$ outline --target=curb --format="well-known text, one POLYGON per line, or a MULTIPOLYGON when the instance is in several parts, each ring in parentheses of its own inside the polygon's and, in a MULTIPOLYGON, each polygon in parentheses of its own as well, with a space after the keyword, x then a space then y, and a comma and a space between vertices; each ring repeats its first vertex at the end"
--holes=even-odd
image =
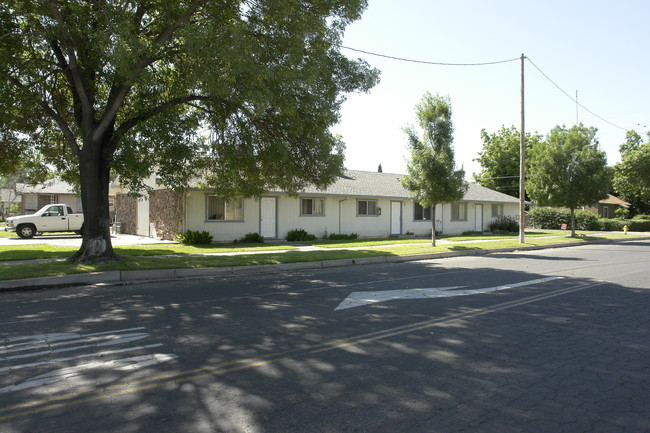
POLYGON ((176 280, 191 278, 214 277, 224 277, 240 275, 257 275, 299 270, 322 269, 361 265, 392 263, 438 259, 463 256, 474 256, 523 251, 527 251, 623 242, 643 239, 647 241, 648 237, 634 237, 630 238, 608 239, 578 243, 564 243, 548 245, 501 248, 494 249, 453 251, 405 256, 387 256, 352 259, 344 259, 310 262, 301 262, 271 265, 224 267, 179 269, 162 269, 135 271, 113 271, 31 278, 0 281, 0 292, 16 291, 91 285, 112 285, 176 280))

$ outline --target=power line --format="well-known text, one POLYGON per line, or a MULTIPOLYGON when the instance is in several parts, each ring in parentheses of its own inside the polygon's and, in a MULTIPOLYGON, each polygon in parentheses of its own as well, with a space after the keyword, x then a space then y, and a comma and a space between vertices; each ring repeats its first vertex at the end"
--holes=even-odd
MULTIPOLYGON (((459 63, 437 62, 405 58, 367 51, 346 46, 340 45, 340 48, 360 53, 389 59, 399 61, 429 65, 446 66, 483 66, 500 64, 518 61, 520 61, 521 57, 496 61, 475 63, 459 63)), ((557 84, 534 63, 528 56, 524 57, 552 84, 578 106, 599 119, 608 124, 624 131, 628 131, 628 129, 615 124, 605 119, 578 102, 577 98, 572 97, 557 84)))
POLYGON ((393 56, 377 53, 367 51, 349 47, 345 46, 339 46, 341 48, 369 55, 400 61, 423 64, 443 66, 482 66, 499 64, 517 61, 521 60, 519 58, 509 59, 505 60, 477 63, 455 63, 437 62, 411 59, 393 56))
POLYGON ((581 104, 577 100, 577 99, 572 97, 557 84, 536 65, 530 58, 526 56, 525 58, 552 84, 566 96, 580 107, 594 116, 610 125, 615 127, 624 131, 628 131, 628 129, 615 124, 609 121, 598 115, 581 104))

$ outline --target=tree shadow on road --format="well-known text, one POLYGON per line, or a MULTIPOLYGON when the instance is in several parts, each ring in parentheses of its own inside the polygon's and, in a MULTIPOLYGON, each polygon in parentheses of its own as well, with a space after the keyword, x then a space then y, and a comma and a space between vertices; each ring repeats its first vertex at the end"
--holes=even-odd
MULTIPOLYGON (((151 335, 143 344, 161 344, 152 351, 174 354, 178 358, 145 370, 112 369, 86 372, 85 380, 99 388, 84 395, 87 386, 53 391, 53 387, 0 396, 3 406, 18 403, 33 404, 25 414, 0 421, 10 431, 68 430, 80 425, 106 431, 243 432, 317 432, 558 431, 570 423, 574 431, 646 430, 650 383, 647 371, 650 291, 581 278, 565 278, 480 294, 382 302, 334 312, 334 308, 352 291, 426 288, 459 285, 476 290, 546 278, 542 273, 487 268, 451 268, 427 261, 340 268, 340 272, 308 271, 248 278, 211 279, 145 286, 117 288, 111 294, 86 292, 74 299, 74 290, 54 291, 47 298, 51 312, 67 297, 78 317, 53 321, 52 326, 81 333, 110 328, 144 327, 151 335), (49 404, 58 394, 68 396, 56 405, 49 404)), ((35 332, 47 322, 25 326, 35 332)))

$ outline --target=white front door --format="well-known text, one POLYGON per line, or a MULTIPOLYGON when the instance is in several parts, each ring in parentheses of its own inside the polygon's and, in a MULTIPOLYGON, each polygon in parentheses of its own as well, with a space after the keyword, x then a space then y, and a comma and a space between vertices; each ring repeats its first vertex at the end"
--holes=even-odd
POLYGON ((151 236, 150 229, 150 220, 149 216, 150 208, 150 203, 148 197, 139 197, 137 204, 137 220, 136 235, 145 236, 151 236))
POLYGON ((262 197, 260 204, 260 235, 266 238, 277 238, 276 223, 276 197, 262 197))
POLYGON ((391 228, 390 235, 401 235, 401 202, 393 201, 391 204, 391 228))
POLYGON ((482 204, 479 204, 475 205, 475 230, 481 232, 484 230, 483 223, 483 206, 482 204))

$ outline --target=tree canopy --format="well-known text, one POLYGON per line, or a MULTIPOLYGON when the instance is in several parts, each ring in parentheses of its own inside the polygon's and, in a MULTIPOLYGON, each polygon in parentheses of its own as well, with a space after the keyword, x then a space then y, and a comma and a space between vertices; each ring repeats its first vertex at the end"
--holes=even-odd
MULTIPOLYGON (((519 198, 519 179, 520 163, 519 159, 520 147, 520 131, 514 126, 507 128, 503 125, 500 130, 490 134, 484 128, 481 132, 481 137, 483 141, 483 148, 476 160, 481 166, 481 171, 478 175, 474 174, 474 180, 482 186, 519 198)), ((525 133, 525 143, 527 151, 543 138, 537 134, 525 133)))
POLYGON ((648 140, 644 143, 642 137, 634 131, 628 131, 626 135, 626 143, 620 146, 621 157, 621 161, 614 166, 614 178, 613 183, 617 194, 622 198, 632 203, 637 211, 648 210, 648 202, 650 199, 650 134, 648 134, 648 140))
POLYGON ((154 2, 119 0, 5 0, 0 15, 0 74, 4 84, 0 89, 0 172, 10 172, 17 162, 25 159, 56 170, 63 179, 80 185, 85 220, 84 241, 76 259, 81 261, 114 260, 109 234, 108 189, 111 173, 117 174, 125 186, 138 190, 152 173, 166 185, 177 190, 187 186, 191 178, 198 178, 225 197, 258 195, 274 186, 293 193, 308 184, 322 187, 332 182, 343 167, 343 142, 328 131, 338 120, 340 106, 346 93, 369 90, 378 80, 378 72, 362 61, 348 59, 339 52, 341 36, 346 26, 359 18, 366 5, 366 0, 252 0, 248 1, 206 0, 161 0, 154 2))
POLYGON ((456 169, 452 144, 454 127, 451 119, 452 111, 449 97, 434 96, 427 92, 416 107, 416 112, 422 135, 420 139, 417 129, 410 127, 405 128, 408 140, 411 157, 407 165, 407 175, 403 177, 401 183, 418 203, 425 208, 432 207, 432 245, 435 246, 436 237, 435 208, 437 204, 454 202, 462 199, 468 187, 464 179, 465 173, 463 169, 456 169))
POLYGON ((551 130, 545 140, 534 145, 530 151, 526 189, 532 200, 541 205, 570 208, 572 223, 572 236, 575 236, 575 224, 574 211, 578 206, 591 205, 607 197, 611 183, 610 173, 605 152, 600 150, 596 136, 597 128, 587 128, 581 124, 570 128, 558 126, 551 130))

